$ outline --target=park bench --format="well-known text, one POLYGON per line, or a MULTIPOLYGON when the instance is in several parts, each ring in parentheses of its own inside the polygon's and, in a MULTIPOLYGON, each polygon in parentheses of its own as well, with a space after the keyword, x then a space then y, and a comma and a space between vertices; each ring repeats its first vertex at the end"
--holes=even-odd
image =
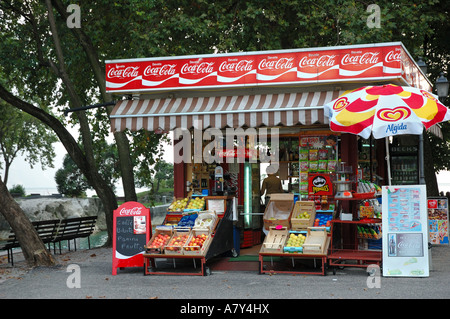
MULTIPOLYGON (((59 243, 59 250, 61 255, 61 241, 67 240, 69 251, 70 249, 70 240, 74 240, 76 251, 76 238, 88 238, 88 246, 90 250, 90 236, 94 230, 97 216, 88 216, 86 217, 48 220, 44 221, 36 221, 32 222, 39 236, 42 240, 44 244, 46 244, 49 251, 51 250, 50 244, 53 244, 54 249, 54 253, 56 253, 56 243, 59 243)), ((20 247, 19 243, 12 229, 11 232, 4 246, 0 248, 2 250, 7 250, 8 256, 8 260, 13 266, 13 248, 17 248, 20 247)))
POLYGON ((61 220, 59 227, 52 241, 54 245, 54 253, 55 251, 55 244, 58 243, 59 247, 60 255, 61 253, 61 242, 67 239, 68 248, 70 252, 70 240, 74 240, 74 246, 76 252, 76 238, 88 238, 88 246, 90 250, 90 236, 93 232, 95 227, 97 216, 86 216, 88 217, 70 218, 61 220))

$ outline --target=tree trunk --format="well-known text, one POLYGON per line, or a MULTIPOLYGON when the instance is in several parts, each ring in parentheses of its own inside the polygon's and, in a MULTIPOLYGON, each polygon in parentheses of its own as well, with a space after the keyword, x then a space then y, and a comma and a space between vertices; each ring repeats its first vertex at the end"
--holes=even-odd
POLYGON ((28 265, 31 266, 52 266, 56 264, 51 253, 47 251, 45 245, 42 241, 31 222, 17 203, 9 193, 5 184, 0 180, 0 211, 7 221, 16 235, 16 237, 22 249, 23 254, 28 265))
MULTIPOLYGON (((133 166, 130 156, 130 148, 128 138, 124 132, 114 132, 114 136, 118 150, 122 181, 126 201, 137 201, 137 195, 135 189, 133 166)), ((112 100, 111 94, 108 94, 104 84, 106 80, 105 71, 101 64, 96 50, 89 37, 82 28, 71 28, 71 30, 81 45, 91 66, 102 97, 105 102, 111 102, 112 100)), ((59 0, 52 0, 51 2, 63 19, 67 21, 68 14, 65 5, 59 0)), ((112 112, 112 107, 105 107, 108 115, 112 112)))

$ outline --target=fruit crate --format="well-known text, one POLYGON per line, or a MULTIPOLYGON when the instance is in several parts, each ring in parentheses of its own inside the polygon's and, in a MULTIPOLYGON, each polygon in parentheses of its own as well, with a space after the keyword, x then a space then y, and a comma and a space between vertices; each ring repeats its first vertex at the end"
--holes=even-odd
POLYGON ((326 227, 309 227, 308 230, 307 237, 303 246, 303 254, 325 254, 325 246, 327 242, 327 236, 326 227))
POLYGON ((185 212, 199 212, 204 210, 205 206, 205 201, 204 197, 194 196, 193 197, 189 199, 184 209, 182 210, 185 212))
POLYGON ((184 254, 183 247, 189 238, 191 230, 189 229, 175 229, 173 234, 169 242, 166 246, 164 250, 166 255, 180 255, 184 254))
MULTIPOLYGON (((302 253, 303 251, 303 245, 301 246, 295 246, 287 247, 289 246, 284 246, 283 251, 286 253, 302 253)), ((286 245, 288 244, 289 238, 291 235, 292 234, 301 234, 305 236, 306 238, 307 234, 307 231, 289 231, 289 237, 287 238, 286 245)))
POLYGON ((204 256, 211 242, 211 234, 209 229, 207 228, 203 228, 205 229, 193 229, 186 243, 183 247, 184 253, 184 255, 197 255, 204 256), (205 238, 202 245, 197 244, 195 245, 190 245, 192 240, 198 236, 205 236, 205 238))
POLYGON ((167 245, 170 240, 172 236, 173 232, 172 228, 170 227, 158 228, 157 226, 154 233, 148 243, 144 246, 146 253, 151 254, 163 254, 165 246, 167 245), (165 239, 164 238, 160 236, 167 236, 166 239, 159 244, 155 246, 157 240, 160 238, 164 240, 165 239))
POLYGON ((282 253, 288 236, 288 232, 287 227, 271 227, 269 231, 269 233, 266 237, 263 243, 263 247, 265 252, 275 252, 282 253))
POLYGON ((292 210, 294 206, 294 194, 272 194, 265 210, 263 218, 265 229, 268 230, 272 227, 279 225, 289 228, 290 224, 292 210))
POLYGON ((294 206, 291 219, 291 230, 307 230, 307 228, 313 226, 316 214, 315 204, 314 201, 297 201, 294 206), (297 218, 298 215, 303 213, 306 212, 310 215, 310 219, 304 218, 297 218))
POLYGON ((216 213, 214 212, 205 211, 200 213, 199 213, 197 218, 195 221, 194 229, 199 228, 199 229, 203 228, 207 228, 212 232, 215 228, 218 222, 218 218, 216 213))

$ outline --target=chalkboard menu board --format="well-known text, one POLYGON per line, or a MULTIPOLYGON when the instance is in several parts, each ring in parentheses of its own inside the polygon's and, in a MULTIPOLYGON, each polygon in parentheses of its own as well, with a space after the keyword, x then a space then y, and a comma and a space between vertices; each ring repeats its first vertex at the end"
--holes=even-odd
POLYGON ((143 257, 144 247, 151 237, 151 222, 149 209, 145 207, 141 204, 136 202, 126 202, 114 211, 113 218, 113 265, 112 274, 117 275, 117 268, 134 267, 143 267, 144 262, 143 257))

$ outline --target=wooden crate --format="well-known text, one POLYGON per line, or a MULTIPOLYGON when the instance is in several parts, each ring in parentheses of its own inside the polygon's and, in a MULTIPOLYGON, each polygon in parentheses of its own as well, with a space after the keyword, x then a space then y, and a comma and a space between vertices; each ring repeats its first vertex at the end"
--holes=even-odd
POLYGON ((162 228, 156 228, 155 231, 152 236, 148 243, 144 247, 146 251, 146 253, 153 254, 162 254, 164 253, 164 249, 165 247, 172 237, 173 231, 171 227, 166 227, 162 228), (168 239, 163 246, 157 247, 151 247, 153 242, 158 236, 159 235, 169 235, 168 239))
POLYGON ((303 246, 303 254, 320 254, 322 255, 326 253, 325 248, 327 241, 327 234, 326 227, 309 227, 308 230, 307 237, 303 246))
POLYGON ((290 222, 291 218, 292 210, 294 206, 294 194, 272 194, 269 202, 266 207, 263 218, 264 222, 264 226, 267 231, 272 227, 279 225, 285 227, 290 228, 290 222))
POLYGON ((313 227, 314 221, 316 214, 315 205, 314 201, 297 201, 294 206, 291 218, 291 230, 307 230, 308 227, 313 227), (295 217, 304 212, 308 212, 310 215, 310 219, 297 218, 295 217))
POLYGON ((207 227, 203 229, 194 229, 192 230, 189 238, 186 243, 183 247, 184 253, 184 255, 197 255, 204 256, 206 253, 212 240, 211 237, 210 231, 207 227), (200 235, 203 234, 207 236, 207 238, 206 239, 201 247, 197 245, 193 246, 189 245, 191 240, 198 235, 200 235))
POLYGON ((166 246, 164 250, 165 254, 172 255, 180 255, 184 254, 183 245, 184 247, 185 242, 189 239, 190 233, 190 229, 175 229, 170 241, 169 242, 166 246), (179 241, 179 239, 183 238, 183 236, 186 236, 186 241, 179 241))
POLYGON ((271 227, 269 233, 266 237, 263 243, 263 247, 265 252, 277 252, 282 253, 287 239, 288 234, 288 230, 287 227, 281 227, 278 229, 274 228, 276 227, 271 227))

